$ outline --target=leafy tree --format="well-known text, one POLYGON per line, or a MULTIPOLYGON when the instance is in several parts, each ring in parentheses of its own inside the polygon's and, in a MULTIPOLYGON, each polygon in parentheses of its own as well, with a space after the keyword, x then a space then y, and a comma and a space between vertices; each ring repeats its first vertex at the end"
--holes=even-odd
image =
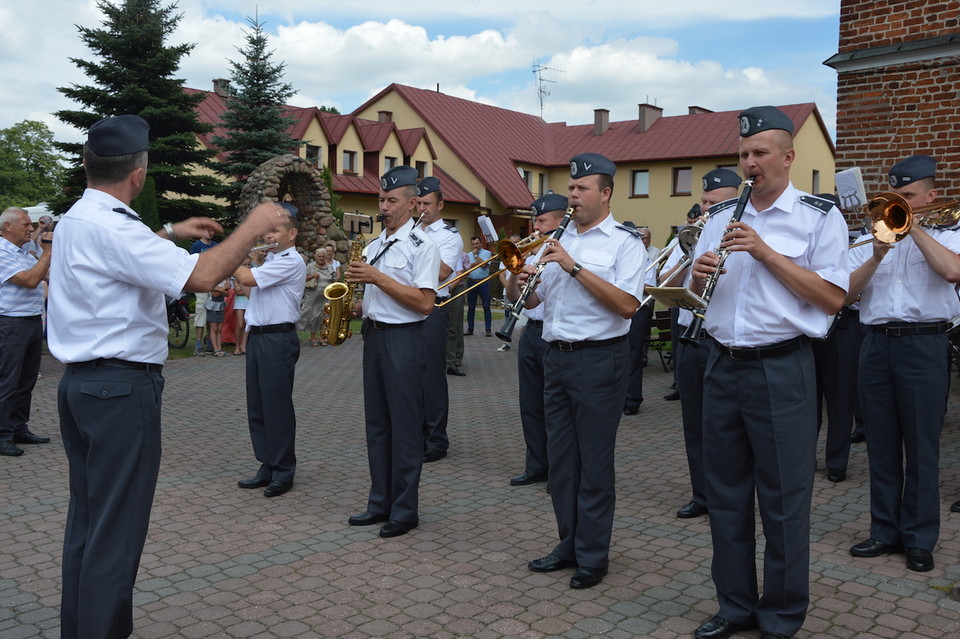
POLYGON ((268 37, 263 28, 264 23, 254 18, 247 18, 253 30, 245 33, 246 47, 236 50, 243 56, 241 61, 231 61, 231 93, 226 100, 226 109, 221 116, 226 135, 213 137, 212 142, 226 157, 225 161, 212 163, 213 168, 219 173, 233 180, 224 189, 224 196, 234 204, 238 202, 244 180, 262 163, 276 156, 295 151, 301 143, 288 133, 296 119, 283 115, 285 102, 295 93, 292 85, 282 82, 285 64, 271 62, 273 52, 268 50, 268 37))
MULTIPOLYGON (((86 129, 102 117, 127 113, 138 114, 150 124, 150 175, 154 178, 160 219, 175 221, 197 214, 222 216, 222 206, 194 199, 216 195, 219 184, 215 177, 197 174, 196 167, 206 164, 215 153, 198 145, 196 135, 210 132, 213 128, 199 121, 194 109, 206 96, 202 93, 185 93, 183 80, 175 77, 181 58, 193 50, 194 44, 165 45, 165 41, 182 18, 182 14, 175 14, 176 3, 162 7, 159 0, 123 0, 116 4, 103 0, 98 0, 97 6, 105 16, 101 28, 78 27, 81 39, 98 57, 97 61, 69 59, 91 79, 93 86, 70 85, 57 90, 84 106, 86 110, 65 110, 54 113, 58 118, 81 129, 86 129)), ((55 202, 55 210, 64 211, 79 195, 85 181, 80 164, 82 145, 61 143, 59 147, 75 158, 75 166, 70 172, 67 195, 55 202)))
POLYGON ((27 207, 44 201, 49 202, 61 192, 65 173, 63 157, 55 151, 53 134, 43 122, 25 120, 5 129, 0 129, 0 211, 11 206, 27 207))

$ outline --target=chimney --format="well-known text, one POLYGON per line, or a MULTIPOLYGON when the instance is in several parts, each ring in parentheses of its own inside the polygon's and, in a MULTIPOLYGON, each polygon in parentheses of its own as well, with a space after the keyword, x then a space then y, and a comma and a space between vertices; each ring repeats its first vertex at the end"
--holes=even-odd
POLYGON ((222 97, 228 97, 231 93, 230 80, 221 78, 213 79, 213 92, 222 97))
POLYGON ((392 122, 392 111, 381 110, 377 112, 378 114, 378 123, 387 123, 392 122))
POLYGON ((594 132, 594 136, 599 136, 605 133, 609 128, 609 109, 595 109, 594 132))
POLYGON ((638 105, 639 107, 639 118, 637 130, 639 132, 646 132, 662 114, 663 110, 662 108, 646 103, 642 103, 638 105))
POLYGON ((688 106, 688 115, 705 114, 709 113, 713 113, 713 111, 702 107, 696 106, 688 106))

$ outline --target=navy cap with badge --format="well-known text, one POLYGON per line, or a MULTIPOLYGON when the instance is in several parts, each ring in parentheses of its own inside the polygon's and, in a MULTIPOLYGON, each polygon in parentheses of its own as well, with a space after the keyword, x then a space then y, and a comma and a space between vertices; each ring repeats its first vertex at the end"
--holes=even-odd
POLYGON ((616 171, 616 165, 607 158, 602 155, 595 153, 582 153, 573 157, 570 162, 570 175, 574 178, 579 178, 591 175, 600 174, 607 175, 613 177, 616 171))
POLYGON ((905 159, 894 165, 890 170, 888 176, 890 185, 895 188, 912 184, 922 179, 935 177, 936 171, 936 162, 934 158, 924 155, 916 155, 905 159))
POLYGON ((288 202, 282 201, 278 202, 279 206, 285 210, 290 218, 295 218, 298 216, 299 210, 296 206, 288 202))
POLYGON ((778 129, 786 131, 792 135, 794 131, 793 121, 780 110, 772 106, 757 106, 744 110, 739 115, 740 137, 748 137, 764 131, 778 129))
POLYGON ((96 122, 89 128, 87 141, 86 145, 89 151, 100 157, 108 157, 128 155, 148 150, 149 142, 149 124, 139 116, 128 114, 104 118, 96 122))
POLYGON ((728 169, 714 169, 705 174, 702 179, 702 187, 704 191, 711 191, 715 189, 727 187, 738 188, 743 180, 734 172, 728 169))
POLYGON ((565 211, 568 207, 568 201, 566 197, 554 192, 549 192, 535 201, 531 206, 535 217, 551 211, 565 211))
POLYGON ((394 167, 387 171, 381 178, 381 189, 384 191, 390 191, 394 189, 409 186, 416 186, 417 182, 418 174, 416 169, 409 166, 403 165, 394 167))
POLYGON ((431 176, 426 177, 417 184, 417 193, 418 197, 422 197, 430 193, 437 192, 441 190, 440 182, 438 178, 431 176))

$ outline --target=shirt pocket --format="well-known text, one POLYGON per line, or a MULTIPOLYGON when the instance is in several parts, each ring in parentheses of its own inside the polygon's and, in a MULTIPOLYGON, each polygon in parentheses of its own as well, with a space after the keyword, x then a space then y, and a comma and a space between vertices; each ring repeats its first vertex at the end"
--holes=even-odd
POLYGON ((608 252, 595 249, 585 249, 580 256, 580 260, 585 268, 598 275, 603 279, 610 281, 609 275, 612 273, 614 264, 614 255, 608 252))
POLYGON ((130 395, 132 391, 132 384, 124 382, 98 381, 81 382, 80 391, 82 394, 101 399, 106 400, 118 397, 122 397, 130 395))
POLYGON ((783 235, 773 234, 763 239, 773 250, 794 262, 800 264, 809 244, 809 239, 806 237, 794 237, 783 235))

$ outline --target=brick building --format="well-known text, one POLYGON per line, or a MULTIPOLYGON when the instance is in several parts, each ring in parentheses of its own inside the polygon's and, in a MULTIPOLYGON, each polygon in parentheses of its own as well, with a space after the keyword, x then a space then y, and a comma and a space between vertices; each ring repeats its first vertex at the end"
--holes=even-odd
POLYGON ((937 158, 940 193, 952 199, 960 195, 960 28, 960 3, 955 1, 913 0, 898 2, 877 2, 873 0, 842 0, 838 53, 823 63, 838 71, 838 105, 836 163, 837 170, 860 166, 868 196, 887 189, 886 172, 896 161, 912 154, 928 154, 937 158))

